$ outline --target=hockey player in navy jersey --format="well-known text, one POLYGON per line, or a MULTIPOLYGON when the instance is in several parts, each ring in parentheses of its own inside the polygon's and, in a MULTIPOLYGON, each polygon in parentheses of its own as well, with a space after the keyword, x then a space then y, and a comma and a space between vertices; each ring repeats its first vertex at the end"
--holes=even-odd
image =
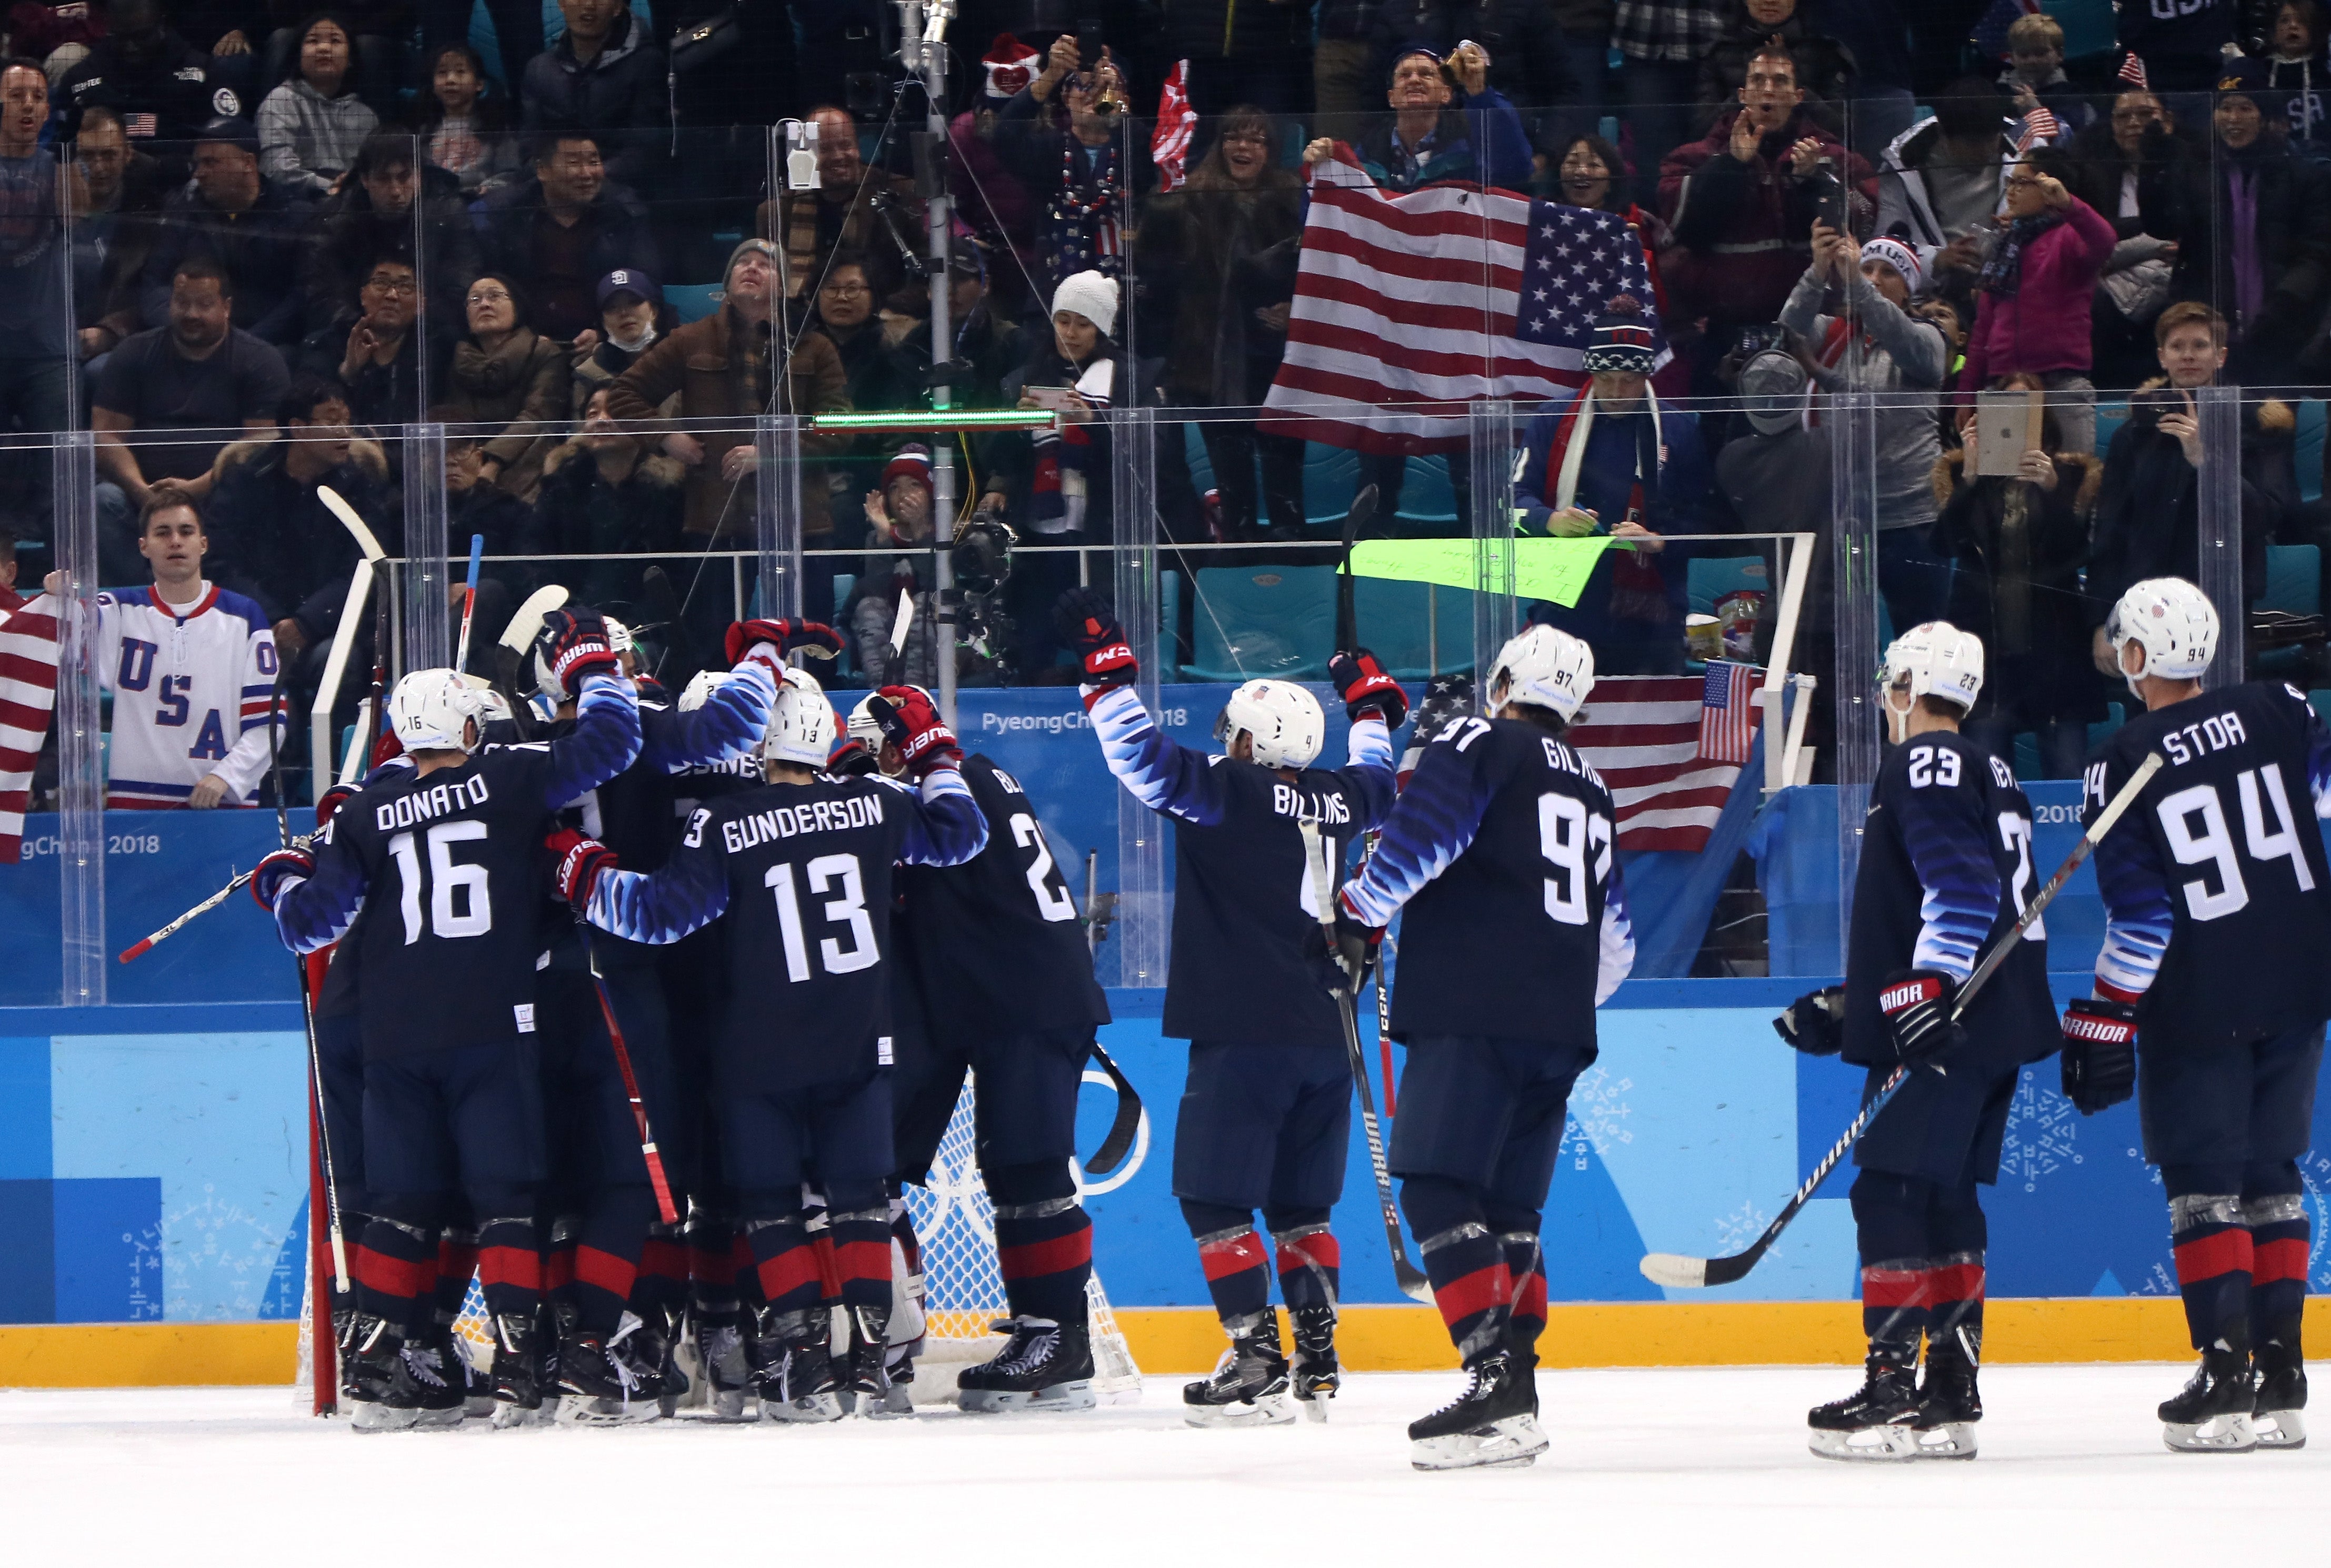
POLYGON ((823 771, 836 730, 832 708, 805 671, 785 670, 762 751, 768 783, 700 805, 663 868, 652 874, 617 870, 606 847, 568 831, 557 836, 559 890, 592 926, 630 940, 661 946, 721 919, 728 986, 713 1054, 727 1172, 737 1187, 763 1297, 750 1345, 763 1348, 755 1369, 764 1415, 821 1421, 880 1404, 891 1278, 887 1182, 893 1167, 889 1010, 893 864, 958 865, 985 848, 986 825, 960 776, 955 736, 919 694, 891 687, 884 723, 920 788, 874 777, 840 778, 823 771), (827 1350, 832 1333, 804 1202, 804 1182, 823 1192, 852 1345, 846 1373, 836 1373, 827 1350))
POLYGON ((1338 895, 1337 935, 1355 986, 1384 927, 1405 907, 1392 1031, 1408 1048, 1388 1160, 1439 1307, 1470 1381, 1459 1400, 1410 1425, 1413 1464, 1425 1469, 1531 1463, 1547 1444, 1537 1422, 1536 1344, 1546 1317, 1546 1281, 1538 1233, 1574 1080, 1597 1056, 1595 1011, 1632 968, 1634 946, 1613 851, 1614 808, 1607 787, 1562 735, 1594 685, 1593 651, 1578 637, 1539 624, 1513 638, 1498 655, 1486 683, 1490 717, 1456 717, 1425 748, 1366 865, 1338 895))
POLYGON ((1190 1041, 1187 1084, 1178 1111, 1172 1185, 1195 1240, 1214 1306, 1232 1343, 1212 1379, 1185 1387, 1185 1418, 1196 1425, 1280 1423, 1294 1419, 1289 1392, 1320 1415, 1339 1378, 1334 1344, 1340 1252, 1327 1222, 1346 1171, 1352 1085, 1329 959, 1308 955, 1320 917, 1308 870, 1303 826, 1315 823, 1339 869, 1352 841, 1382 820, 1394 794, 1391 730, 1406 717, 1406 697, 1363 651, 1336 662, 1352 721, 1347 766, 1332 771, 1309 767, 1324 740, 1324 715, 1312 694, 1289 681, 1251 680, 1234 689, 1216 730, 1228 755, 1185 749, 1161 736, 1132 688, 1137 662, 1106 600, 1089 590, 1070 590, 1056 609, 1061 635, 1083 663, 1082 696, 1108 766, 1137 801, 1175 822, 1176 892, 1163 1033, 1190 1041), (1252 1227, 1259 1208, 1272 1236, 1297 1345, 1291 1374, 1269 1302, 1265 1251, 1252 1227))
POLYGON ((2071 1003, 2064 1017, 2064 1091, 2087 1113, 2137 1096, 2146 1160, 2156 1165, 2169 1202, 2175 1267, 2198 1368, 2185 1389, 2158 1408, 2167 1446, 2182 1452, 2300 1447, 2307 1391, 2300 1331, 2310 1240, 2297 1158, 2307 1149, 2331 988, 2331 876, 2314 817, 2331 816, 2331 734, 2298 690, 2269 680, 2202 690, 2219 639, 2218 612, 2193 584, 2164 577, 2137 583, 2117 603, 2105 628, 2127 685, 2146 708, 2105 741, 2085 774, 2084 809, 2092 821, 2150 752, 2166 763, 2094 856, 2107 922, 2091 998, 2071 1003))
POLYGON ((438 1228, 460 1192, 477 1215, 480 1270, 496 1335, 495 1396, 510 1411, 537 1409, 540 1252, 534 1213, 546 1146, 536 1034, 536 959, 545 942, 538 855, 549 812, 628 767, 640 748, 637 707, 595 615, 553 612, 543 631, 550 665, 567 689, 581 691, 581 719, 572 736, 547 744, 478 748, 481 694, 451 670, 412 671, 396 684, 390 717, 414 767, 368 786, 357 809, 335 815, 311 850, 278 850, 256 868, 251 888, 294 952, 311 952, 357 928, 364 1065, 365 1169, 374 1214, 353 1257, 366 1300, 343 1346, 371 1401, 358 1406, 359 1429, 411 1425, 418 1411, 407 1400, 388 1400, 404 1339, 422 1331, 435 1294, 438 1228), (416 997, 446 997, 450 1005, 424 1018, 414 1010, 416 997))
POLYGON ((1987 1231, 1977 1189, 1996 1180, 2008 1108, 2022 1068, 2052 1053, 2059 1041, 2046 982, 2044 927, 2037 921, 1955 1024, 1955 997, 1988 950, 2013 928, 2034 890, 2031 807, 2007 764, 1958 733, 1984 685, 1984 647, 1974 636, 1940 622, 1917 625, 1889 646, 1879 679, 1893 745, 1873 787, 1857 875, 1845 987, 1800 998, 1774 1024, 1793 1047, 1867 1069, 1867 1097, 1905 1064, 1912 1072, 1854 1147, 1859 1174, 1850 1192, 1860 1251, 1867 1360, 1862 1390, 1809 1412, 1812 1452, 1841 1459, 1967 1459, 1974 1456, 1987 1231), (1922 1337, 1926 1354, 1923 1386, 1917 1373, 1922 1337))

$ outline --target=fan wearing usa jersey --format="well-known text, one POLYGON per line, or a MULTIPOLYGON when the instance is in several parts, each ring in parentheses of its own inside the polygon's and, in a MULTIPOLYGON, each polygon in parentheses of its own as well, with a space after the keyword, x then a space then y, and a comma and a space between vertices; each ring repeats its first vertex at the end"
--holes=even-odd
POLYGON ((1809 1447, 1820 1456, 1856 1461, 1974 1456, 1987 1229, 1977 1190, 1996 1179, 2009 1107, 2023 1066, 2053 1053, 2059 1041, 2046 982, 2044 929, 2037 921, 1956 1020, 1955 995, 1988 952, 2014 927, 2033 892, 2031 806, 2006 764, 1957 732, 1984 684, 1984 646, 1974 636, 1938 621, 1913 627, 1888 648, 1879 683, 1894 744, 1874 784, 1855 886, 1845 987, 1800 998, 1774 1024, 1792 1046, 1868 1069, 1867 1097, 1905 1066, 1910 1074, 1854 1147, 1860 1173, 1850 1193, 1857 1227, 1868 1350, 1863 1389, 1809 1412, 1809 1447), (1926 1379, 1916 1377, 1923 1336, 1926 1379))
POLYGON ((542 631, 551 665, 582 700, 575 732, 547 744, 479 746, 485 696, 452 670, 411 671, 396 684, 389 712, 412 768, 381 773, 322 829, 312 850, 279 850, 261 860, 251 887, 289 947, 304 955, 355 932, 364 1069, 364 1164, 373 1215, 352 1258, 365 1297, 344 1347, 360 1387, 359 1429, 411 1425, 418 1410, 395 1392, 403 1343, 424 1327, 437 1283, 438 1230, 461 1194, 477 1217, 478 1262, 497 1343, 494 1367, 498 1420, 540 1408, 536 1321, 542 1274, 534 1210, 546 1164, 536 1013, 537 957, 547 941, 539 857, 550 812, 628 767, 641 746, 637 707, 595 615, 554 611, 542 631))
POLYGON ((893 1164, 890 1005, 893 865, 959 865, 985 847, 986 823, 961 777, 955 736, 918 691, 889 687, 880 720, 919 785, 824 772, 835 733, 834 712, 813 677, 786 669, 762 751, 767 783, 700 805, 663 868, 651 875, 617 870, 607 848, 569 832, 557 837, 559 891, 593 927, 634 941, 664 946, 721 920, 728 988, 713 1050, 724 1161, 737 1188, 763 1298, 747 1346, 765 1417, 819 1422, 881 1405, 892 1273, 887 1184, 893 1164), (807 1182, 822 1190, 851 1342, 847 1373, 837 1373, 827 1348, 832 1335, 802 1190, 807 1182))
POLYGON ((1547 1443, 1536 1421, 1535 1345, 1546 1315, 1546 1283, 1537 1234, 1574 1080, 1597 1056, 1595 1011, 1632 969, 1634 945, 1613 851, 1614 808, 1607 787, 1562 735, 1594 685, 1594 655, 1584 641, 1540 624, 1510 640, 1489 670, 1488 718, 1454 716, 1424 750, 1372 857, 1338 896, 1336 925, 1344 964, 1356 986, 1386 924, 1406 908, 1392 1032, 1409 1048, 1388 1161, 1444 1321, 1470 1379, 1464 1395, 1410 1426, 1413 1463, 1424 1469, 1530 1463, 1547 1443))
MULTIPOLYGON (((138 546, 153 568, 150 586, 100 593, 98 666, 101 684, 114 698, 107 798, 108 809, 209 808, 250 803, 269 763, 269 716, 275 698, 278 651, 266 615, 254 602, 205 580, 201 565, 209 544, 200 512, 191 501, 162 499, 146 511, 138 546)), ((51 592, 64 591, 62 572, 49 577, 51 592)))
POLYGON ((1406 718, 1406 696, 1363 649, 1331 662, 1352 720, 1347 766, 1333 771, 1310 766, 1324 740, 1325 716, 1313 695, 1290 682, 1252 679, 1234 689, 1215 730, 1229 755, 1203 754, 1165 739, 1132 688, 1137 662, 1108 603, 1091 590, 1070 590, 1055 606, 1058 632, 1083 663, 1082 697, 1108 767, 1136 800, 1175 822, 1176 893, 1162 1032, 1190 1041, 1187 1081, 1178 1112, 1172 1181, 1230 1345, 1212 1379, 1185 1386, 1185 1420, 1200 1426, 1275 1424, 1294 1420, 1296 1402, 1318 1418, 1339 1383, 1334 1340, 1341 1251, 1327 1224, 1346 1173, 1353 1080, 1334 992, 1341 980, 1325 954, 1313 957, 1320 919, 1304 831, 1314 826, 1338 870, 1353 840, 1382 821, 1394 793, 1391 730, 1406 718), (1271 1233, 1297 1345, 1291 1370, 1268 1299, 1267 1256, 1252 1227, 1257 1208, 1271 1233))
POLYGON ((2308 1148, 2331 987, 2331 874, 2314 818, 2331 817, 2331 734, 2298 690, 2267 680, 2203 690, 2221 630, 2216 609, 2193 583, 2160 577, 2135 584, 2111 611, 2105 630, 2127 685, 2146 708, 2105 741, 2085 774, 2084 809, 2092 821, 2150 753, 2165 762, 2094 856, 2107 920, 2091 999, 2073 1003, 2064 1016, 2064 1091, 2087 1113, 2128 1098, 2133 1072, 2146 1159, 2158 1167, 2170 1207, 2174 1263, 2198 1368, 2185 1390, 2158 1407, 2166 1445, 2178 1451, 2231 1451, 2303 1445, 2307 1387, 2300 1332, 2311 1241, 2298 1159, 2308 1148))

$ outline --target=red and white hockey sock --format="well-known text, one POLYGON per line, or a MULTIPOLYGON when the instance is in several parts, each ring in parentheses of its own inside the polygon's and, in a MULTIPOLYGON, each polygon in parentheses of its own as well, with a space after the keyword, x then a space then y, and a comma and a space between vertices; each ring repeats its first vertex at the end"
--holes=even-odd
POLYGON ((2238 1193, 2192 1190, 2202 1183, 2190 1179, 2200 1174, 2164 1165, 2163 1181, 2169 1193, 2174 1259, 2193 1345, 2199 1351, 2219 1342, 2247 1348, 2254 1260, 2253 1236, 2244 1221, 2242 1201, 2238 1193))
POLYGON ((828 1227, 839 1301, 845 1307, 872 1308, 887 1313, 891 1304, 891 1265, 890 1214, 887 1200, 871 1208, 829 1212, 828 1227))
POLYGON ((1227 1206, 1185 1199, 1181 1206, 1198 1248, 1200 1262, 1216 1313, 1225 1324, 1251 1323, 1269 1308, 1268 1255, 1248 1213, 1227 1206))
POLYGON ((778 1311, 805 1310, 818 1306, 825 1297, 816 1250, 808 1233, 805 1215, 797 1209, 790 1213, 750 1219, 746 1223, 746 1239, 751 1246, 756 1280, 762 1300, 778 1311))
POLYGON ((1340 1301, 1340 1246, 1329 1228, 1324 1209, 1296 1213, 1267 1212, 1277 1264, 1282 1300, 1290 1311, 1299 1307, 1318 1306, 1336 1307, 1340 1301))
POLYGON ((488 1310, 497 1316, 516 1316, 530 1322, 540 1306, 543 1279, 542 1258, 537 1240, 537 1226, 531 1215, 502 1215, 486 1219, 480 1226, 478 1271, 488 1310))

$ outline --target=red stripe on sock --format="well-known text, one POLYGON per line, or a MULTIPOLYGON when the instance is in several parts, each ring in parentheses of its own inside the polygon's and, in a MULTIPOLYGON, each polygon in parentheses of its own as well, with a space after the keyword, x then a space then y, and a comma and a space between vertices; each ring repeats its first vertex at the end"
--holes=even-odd
POLYGON ((1933 1284, 1937 1271, 1926 1269, 1894 1269, 1865 1267, 1862 1270, 1862 1301, 1864 1307, 1888 1309, 1921 1307, 1933 1300, 1933 1284))
POLYGON ((2306 1281, 2310 1246, 2305 1239, 2288 1238, 2255 1243, 2252 1248, 2251 1279, 2254 1287, 2286 1281, 2306 1281))
POLYGON ((1283 1274, 1299 1271, 1309 1266, 1331 1269, 1340 1268, 1340 1245, 1331 1233, 1320 1232, 1281 1243, 1279 1248, 1279 1271, 1283 1274))
POLYGON ((740 1231, 732 1237, 729 1256, 729 1267, 732 1278, 737 1278, 756 1271, 757 1267, 748 1238, 740 1231))
POLYGON ((681 1279, 689 1277, 690 1253, 681 1244, 670 1240, 652 1238, 644 1243, 637 1270, 639 1276, 671 1279, 681 1279))
POLYGON ((890 1277, 890 1250, 886 1237, 879 1241, 858 1240, 838 1243, 832 1248, 836 1272, 835 1287, 845 1281, 888 1280, 890 1277))
POLYGON ((457 1241, 441 1237, 438 1252, 437 1268, 441 1278, 454 1278, 465 1281, 475 1272, 479 1250, 474 1242, 457 1241))
POLYGON ((635 1266, 625 1259, 585 1244, 577 1248, 574 1259, 574 1277, 576 1282, 601 1289, 619 1297, 628 1298, 638 1271, 635 1266))
POLYGON ((2235 1227, 2173 1247, 2177 1276, 2181 1286, 2196 1284, 2231 1273, 2248 1273, 2253 1267, 2253 1243, 2248 1229, 2235 1227))
POLYGON ((531 1250, 496 1245, 480 1248, 478 1267, 480 1281, 484 1287, 509 1286, 539 1291, 542 1288, 543 1262, 540 1254, 531 1250))
POLYGON ((1068 1235, 999 1249, 998 1256, 1001 1277, 1009 1284, 1089 1266, 1091 1260, 1091 1227, 1083 1225, 1068 1235))
POLYGON ((1544 1275, 1533 1270, 1522 1282, 1513 1305, 1513 1315, 1517 1317, 1533 1318, 1542 1323, 1546 1320, 1547 1307, 1547 1284, 1544 1275))
POLYGON ((810 1249, 813 1256, 824 1299, 836 1302, 840 1297, 842 1276, 836 1259, 833 1240, 829 1233, 823 1233, 811 1238, 810 1249))
POLYGON ((548 1290, 560 1290, 572 1285, 576 1275, 575 1249, 562 1246, 550 1251, 545 1259, 543 1268, 544 1288, 548 1290))
POLYGON ((401 1259, 358 1244, 350 1250, 351 1269, 355 1278, 367 1288, 395 1298, 414 1299, 433 1293, 437 1276, 437 1259, 401 1259))
POLYGON ((757 1277, 766 1298, 774 1303, 794 1290, 819 1282, 820 1274, 813 1249, 808 1246, 794 1246, 757 1266, 757 1277))
POLYGON ((1261 1268, 1265 1261, 1262 1245, 1251 1229, 1232 1237, 1201 1244, 1199 1248, 1201 1264, 1206 1278, 1211 1283, 1245 1269, 1261 1268))
POLYGON ((1503 1259, 1433 1288, 1434 1299, 1447 1325, 1454 1329, 1460 1321, 1499 1305, 1508 1304, 1511 1298, 1511 1277, 1503 1259))
POLYGON ((1984 1296, 1985 1270, 1982 1264, 1958 1264, 1947 1266, 1930 1271, 1931 1298, 1936 1303, 1978 1301, 1984 1296))

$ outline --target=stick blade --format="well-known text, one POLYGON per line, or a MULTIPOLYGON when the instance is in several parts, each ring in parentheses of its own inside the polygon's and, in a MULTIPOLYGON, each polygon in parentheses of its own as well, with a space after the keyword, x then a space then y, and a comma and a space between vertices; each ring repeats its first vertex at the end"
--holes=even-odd
POLYGON ((1713 1260, 1665 1253, 1649 1253, 1639 1261, 1639 1270, 1653 1283, 1673 1288, 1699 1288, 1709 1284, 1713 1260))
POLYGON ((385 558, 385 553, 370 527, 350 504, 329 486, 319 485, 317 491, 319 499, 356 537, 364 558, 369 561, 377 561, 385 558))
POLYGON ((1395 1257, 1394 1264, 1396 1278, 1399 1288, 1404 1295, 1422 1304, 1432 1305, 1434 1299, 1429 1278, 1403 1257, 1395 1257))

